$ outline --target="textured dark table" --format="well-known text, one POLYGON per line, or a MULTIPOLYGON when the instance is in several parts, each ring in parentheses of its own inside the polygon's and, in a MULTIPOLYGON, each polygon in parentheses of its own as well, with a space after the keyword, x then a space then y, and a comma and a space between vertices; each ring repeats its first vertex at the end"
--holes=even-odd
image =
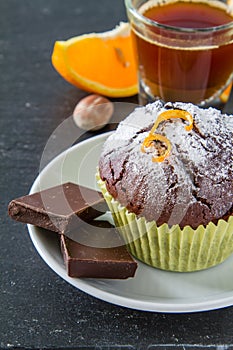
MULTIPOLYGON (((172 348, 189 349, 203 348, 210 349, 233 349, 233 307, 208 312, 188 314, 166 314, 141 312, 112 305, 88 295, 76 289, 61 279, 42 261, 31 242, 25 226, 12 221, 7 216, 7 204, 11 199, 28 192, 38 172, 40 158, 48 137, 53 131, 72 111, 77 101, 86 94, 65 82, 54 70, 50 62, 51 51, 55 40, 68 38, 80 34, 95 31, 104 31, 110 29, 121 20, 125 19, 123 0, 19 0, 0 0, 0 112, 0 235, 1 239, 0 264, 0 349, 125 349, 168 349, 172 348)), ((233 113, 233 100, 232 98, 225 111, 233 113)), ((126 101, 137 101, 133 98, 126 101)))

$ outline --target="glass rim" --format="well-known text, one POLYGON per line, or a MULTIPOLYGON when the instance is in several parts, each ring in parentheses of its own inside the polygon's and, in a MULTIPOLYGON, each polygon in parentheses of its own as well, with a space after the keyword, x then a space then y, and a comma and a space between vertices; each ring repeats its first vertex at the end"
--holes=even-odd
POLYGON ((191 34, 189 33, 202 33, 215 32, 228 29, 233 28, 233 18, 232 16, 232 21, 228 23, 222 25, 209 27, 205 28, 198 28, 178 27, 163 24, 148 18, 139 13, 138 11, 133 4, 133 0, 125 0, 125 5, 127 10, 129 10, 132 15, 145 24, 156 27, 173 31, 185 33, 191 34))

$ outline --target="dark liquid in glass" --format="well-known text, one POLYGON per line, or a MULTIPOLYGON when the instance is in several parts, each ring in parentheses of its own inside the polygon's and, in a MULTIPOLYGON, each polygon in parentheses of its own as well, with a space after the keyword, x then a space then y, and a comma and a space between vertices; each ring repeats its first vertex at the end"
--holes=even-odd
MULTIPOLYGON (((155 28, 151 26, 150 30, 155 33, 154 39, 148 39, 142 31, 140 34, 137 28, 133 29, 133 36, 137 49, 137 53, 139 64, 140 77, 144 84, 149 87, 149 94, 152 96, 159 96, 165 101, 178 101, 198 103, 202 101, 210 99, 224 89, 230 82, 233 72, 233 36, 231 28, 231 35, 226 31, 222 31, 220 40, 218 30, 207 33, 203 30, 194 36, 190 33, 191 35, 179 33, 178 36, 183 38, 178 42, 174 31, 164 32, 162 28, 155 28)), ((162 24, 178 28, 206 28, 215 27, 232 22, 233 18, 224 8, 216 6, 214 2, 205 3, 197 2, 172 2, 158 6, 156 2, 151 1, 139 10, 144 16, 162 24)))

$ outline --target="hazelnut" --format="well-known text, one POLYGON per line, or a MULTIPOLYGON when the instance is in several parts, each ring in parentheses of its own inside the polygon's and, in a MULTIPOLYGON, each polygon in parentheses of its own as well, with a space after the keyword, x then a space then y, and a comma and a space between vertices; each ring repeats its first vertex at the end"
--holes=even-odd
POLYGON ((73 115, 74 121, 79 128, 86 130, 94 130, 92 131, 98 130, 105 126, 109 121, 112 116, 114 110, 113 103, 106 98, 99 95, 93 94, 86 97, 79 101, 74 110, 73 115))

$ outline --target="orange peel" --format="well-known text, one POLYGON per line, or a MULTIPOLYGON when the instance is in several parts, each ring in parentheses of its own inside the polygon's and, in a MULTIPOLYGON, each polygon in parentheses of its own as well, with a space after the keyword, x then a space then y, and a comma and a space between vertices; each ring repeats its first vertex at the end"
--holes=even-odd
POLYGON ((190 131, 193 127, 193 118, 191 114, 187 111, 178 109, 170 109, 172 110, 167 110, 159 114, 151 130, 152 133, 156 130, 159 124, 163 121, 176 118, 182 119, 189 122, 189 123, 190 124, 185 126, 186 131, 190 131))
POLYGON ((163 112, 159 114, 152 128, 149 133, 149 134, 144 140, 141 146, 141 150, 144 154, 146 151, 146 149, 154 147, 155 143, 155 141, 158 141, 165 144, 166 146, 166 150, 162 155, 156 156, 152 156, 152 161, 155 162, 163 162, 169 155, 172 147, 170 141, 164 136, 155 132, 161 122, 167 120, 175 118, 179 118, 189 122, 189 125, 186 125, 185 128, 186 131, 190 131, 193 127, 193 117, 188 111, 176 109, 171 109, 173 110, 168 110, 163 112))
POLYGON ((171 144, 169 140, 164 136, 160 134, 149 134, 145 139, 142 145, 142 147, 141 149, 144 154, 146 152, 146 148, 149 148, 154 146, 154 141, 159 141, 165 144, 166 144, 167 149, 166 150, 162 155, 156 156, 152 156, 152 161, 155 162, 163 162, 168 155, 170 154, 171 148, 171 144))

